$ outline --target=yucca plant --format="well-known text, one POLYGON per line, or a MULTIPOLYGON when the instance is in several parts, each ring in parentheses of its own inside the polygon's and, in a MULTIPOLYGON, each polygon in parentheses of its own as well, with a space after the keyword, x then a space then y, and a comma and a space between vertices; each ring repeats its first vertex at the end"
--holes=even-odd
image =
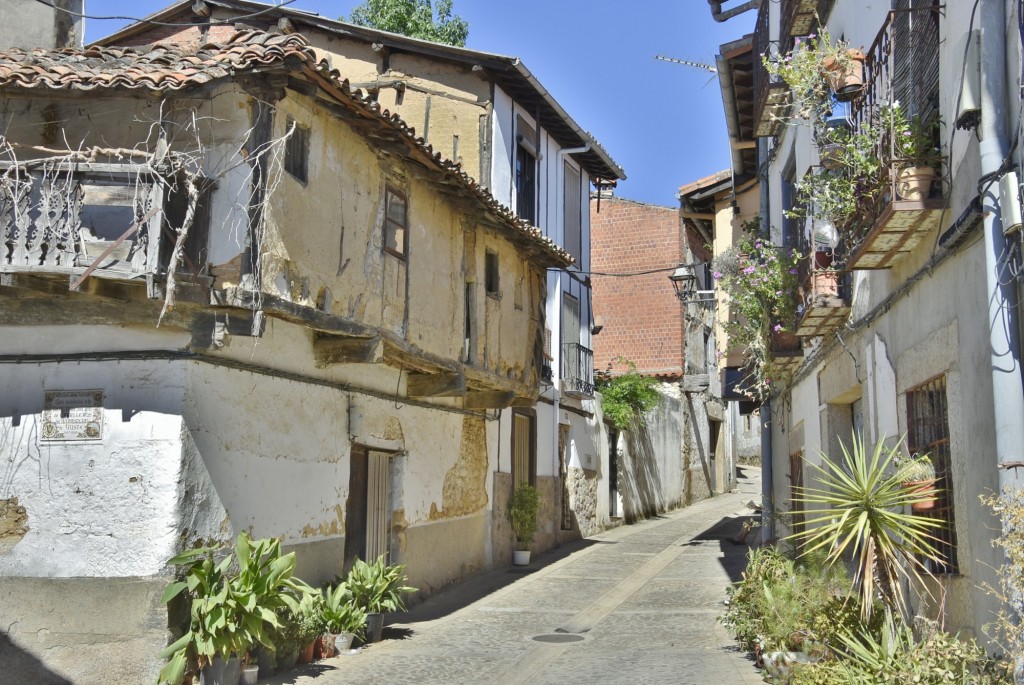
POLYGON ((787 538, 803 545, 803 554, 824 550, 830 563, 841 562, 845 554, 852 553, 855 563, 853 591, 860 595, 862 615, 869 619, 876 597, 906 616, 906 599, 900 582, 903 577, 927 593, 921 572, 925 570, 924 560, 942 561, 933 544, 935 539, 931 532, 943 525, 941 521, 908 512, 912 504, 935 494, 902 488, 900 472, 892 467, 894 459, 900 452, 903 439, 890 449, 885 446, 885 438, 881 437, 869 455, 862 439, 854 433, 850 450, 841 442, 843 460, 838 464, 822 452, 821 464, 807 462, 817 474, 817 486, 800 488, 795 502, 803 510, 806 528, 787 538))

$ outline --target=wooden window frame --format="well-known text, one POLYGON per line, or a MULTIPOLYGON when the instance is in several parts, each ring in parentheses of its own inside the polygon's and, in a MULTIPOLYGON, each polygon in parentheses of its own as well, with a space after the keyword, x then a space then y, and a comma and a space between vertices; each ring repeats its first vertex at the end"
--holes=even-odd
POLYGON ((575 258, 578 265, 582 264, 583 244, 582 175, 581 171, 566 159, 563 163, 563 213, 564 249, 575 258), (575 189, 570 182, 570 175, 575 176, 575 189))
POLYGON ((384 251, 402 260, 407 261, 409 237, 409 206, 407 193, 393 185, 387 184, 385 191, 384 214, 383 220, 384 244, 384 251), (393 197, 400 199, 404 205, 404 211, 401 223, 392 219, 390 210, 393 197), (402 244, 400 250, 392 246, 398 242, 394 237, 397 230, 402 230, 402 244))

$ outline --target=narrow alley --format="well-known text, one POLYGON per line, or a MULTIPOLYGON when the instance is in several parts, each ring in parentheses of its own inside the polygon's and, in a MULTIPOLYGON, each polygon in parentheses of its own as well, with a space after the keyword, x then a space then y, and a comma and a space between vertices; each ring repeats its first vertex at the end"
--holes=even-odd
POLYGON ((268 681, 277 685, 334 685, 360 683, 474 684, 509 685, 516 683, 612 683, 745 685, 763 682, 757 671, 718 622, 726 587, 744 568, 747 547, 730 541, 751 512, 746 503, 760 498, 760 469, 740 466, 739 489, 634 525, 619 527, 541 556, 526 570, 508 568, 486 573, 426 600, 385 628, 383 641, 350 656, 337 656, 296 670, 268 681))

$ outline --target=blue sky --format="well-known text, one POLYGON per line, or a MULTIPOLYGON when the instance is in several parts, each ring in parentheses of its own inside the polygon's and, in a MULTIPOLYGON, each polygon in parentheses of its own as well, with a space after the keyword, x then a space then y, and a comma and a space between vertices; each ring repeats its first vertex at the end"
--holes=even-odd
MULTIPOLYGON (((616 193, 625 198, 676 207, 675 190, 680 186, 729 166, 729 151, 718 84, 707 71, 653 59, 656 54, 712 64, 719 45, 752 31, 754 15, 751 11, 722 24, 715 23, 704 0, 519 0, 513 4, 492 0, 454 0, 454 10, 471 24, 467 48, 518 56, 569 113, 584 128, 592 132, 628 174, 616 193)), ((144 16, 170 4, 172 0, 86 0, 87 14, 144 16)), ((297 0, 290 6, 334 18, 348 14, 358 0, 297 0)), ((86 20, 86 41, 94 40, 115 30, 127 22, 110 20, 86 20)))

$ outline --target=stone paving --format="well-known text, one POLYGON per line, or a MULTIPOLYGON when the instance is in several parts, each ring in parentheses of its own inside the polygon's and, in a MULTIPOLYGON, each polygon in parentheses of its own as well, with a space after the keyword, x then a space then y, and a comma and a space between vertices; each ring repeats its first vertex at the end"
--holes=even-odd
POLYGON ((738 576, 745 564, 746 547, 728 541, 751 513, 745 504, 760 497, 759 470, 741 466, 740 489, 635 525, 620 527, 540 556, 527 569, 501 569, 478 576, 435 595, 406 613, 392 617, 381 642, 362 648, 358 654, 331 658, 265 681, 274 685, 331 685, 372 683, 438 685, 486 683, 490 685, 576 683, 674 685, 752 685, 764 683, 757 670, 715 619, 722 611, 726 585, 738 576))

